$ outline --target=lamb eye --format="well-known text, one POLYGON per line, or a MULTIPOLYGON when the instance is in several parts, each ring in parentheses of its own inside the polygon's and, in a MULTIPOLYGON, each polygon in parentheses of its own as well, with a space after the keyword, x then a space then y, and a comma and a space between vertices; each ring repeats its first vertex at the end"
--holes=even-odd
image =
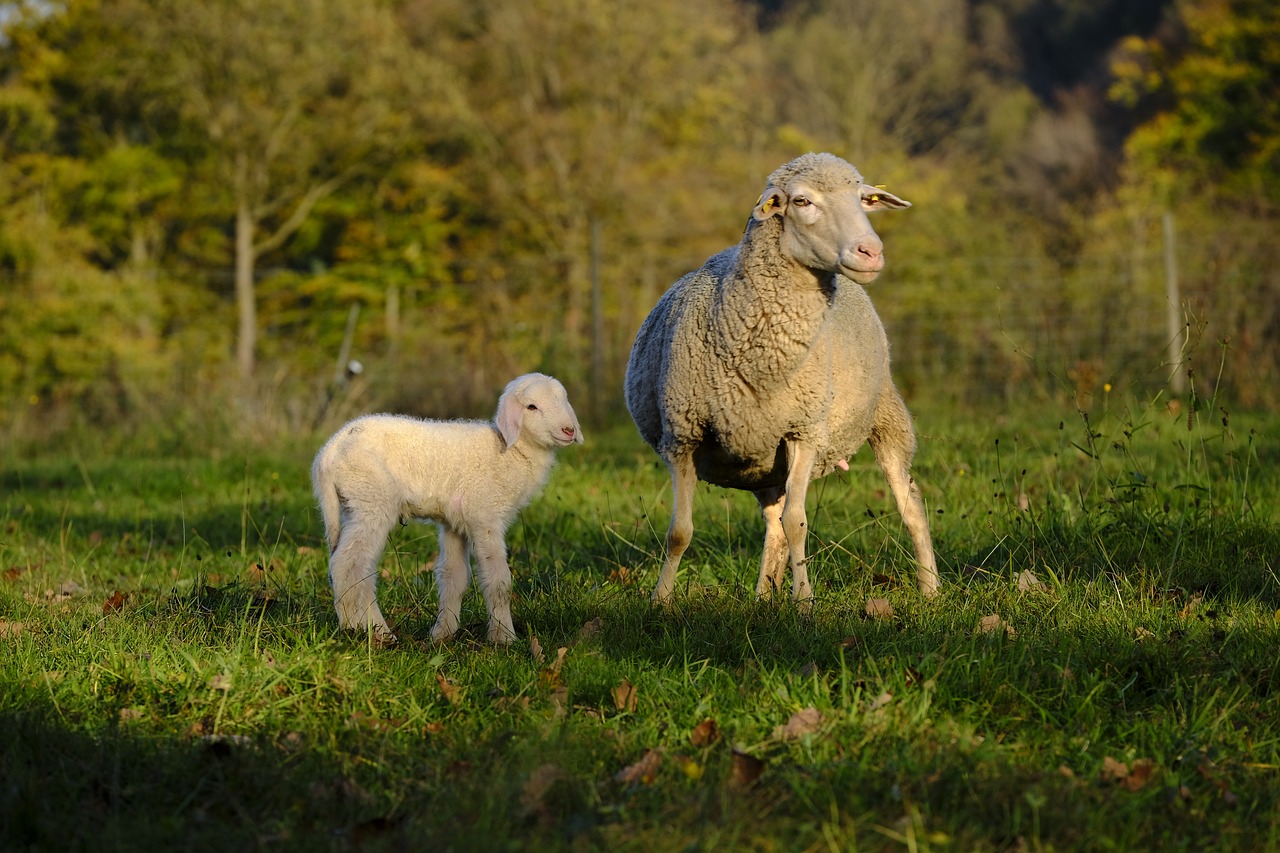
POLYGON ((526 406, 527 410, 532 411, 536 411, 538 407, 534 404, 531 403, 526 406))
POLYGON ((798 196, 793 199, 792 203, 797 206, 802 207, 810 205, 811 201, 806 197, 802 196, 798 196))

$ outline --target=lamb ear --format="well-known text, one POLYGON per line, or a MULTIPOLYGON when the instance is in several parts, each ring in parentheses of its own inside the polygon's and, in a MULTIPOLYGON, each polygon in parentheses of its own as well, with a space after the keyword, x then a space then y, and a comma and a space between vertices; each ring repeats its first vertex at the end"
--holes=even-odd
POLYGON ((514 390, 510 387, 501 395, 495 417, 495 423, 507 447, 511 447, 519 439, 524 412, 524 408, 519 401, 514 390))
POLYGON ((895 209, 904 209, 910 207, 911 203, 889 192, 881 187, 864 185, 860 188, 861 202, 863 210, 869 213, 895 209))
POLYGON ((780 216, 784 214, 787 206, 788 199, 785 193, 774 187, 768 187, 757 202, 752 214, 753 219, 757 221, 763 221, 773 216, 780 216))

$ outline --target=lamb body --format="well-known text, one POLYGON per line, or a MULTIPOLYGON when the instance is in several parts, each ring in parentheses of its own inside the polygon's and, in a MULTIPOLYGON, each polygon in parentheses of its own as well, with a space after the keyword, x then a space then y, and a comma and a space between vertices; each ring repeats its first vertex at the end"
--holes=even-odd
POLYGON ((792 571, 792 596, 801 602, 811 599, 804 549, 807 526, 804 504, 809 481, 848 466, 846 461, 865 441, 871 444, 915 545, 920 591, 933 596, 939 582, 921 493, 909 474, 916 446, 911 418, 890 376, 889 341, 863 285, 875 279, 883 265, 882 245, 866 213, 908 207, 909 202, 865 184, 855 167, 830 154, 807 154, 774 171, 739 244, 712 256, 702 268, 681 278, 664 295, 642 325, 632 349, 626 376, 626 403, 642 437, 666 460, 672 476, 673 506, 665 559, 653 597, 658 603, 670 598, 680 560, 692 536, 692 498, 697 479, 756 494, 767 528, 757 591, 762 597, 780 589, 788 563, 792 571))
POLYGON ((430 634, 434 641, 448 640, 457 630, 463 593, 469 581, 471 553, 477 558, 477 573, 489 616, 488 636, 491 642, 506 643, 516 639, 510 611, 510 575, 504 535, 519 511, 541 490, 549 476, 557 449, 584 439, 563 385, 552 377, 529 373, 509 382, 500 399, 494 421, 436 421, 384 414, 361 416, 339 429, 318 452, 312 467, 312 479, 325 524, 335 605, 341 627, 371 630, 383 642, 395 639, 376 601, 377 565, 391 529, 403 519, 435 520, 440 532, 440 554, 435 569, 439 598, 438 618, 430 634))

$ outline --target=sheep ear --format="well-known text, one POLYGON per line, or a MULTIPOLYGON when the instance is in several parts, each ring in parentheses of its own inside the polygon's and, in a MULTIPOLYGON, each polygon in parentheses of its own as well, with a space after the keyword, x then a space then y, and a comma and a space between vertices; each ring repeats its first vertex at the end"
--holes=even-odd
POLYGON ((869 213, 895 209, 904 209, 910 207, 911 203, 889 192, 881 187, 863 185, 860 189, 862 209, 869 213))
POLYGON ((759 199, 752 213, 753 220, 763 221, 773 216, 780 216, 784 214, 786 209, 788 200, 786 194, 774 187, 769 187, 759 199))
POLYGON ((507 389, 500 398, 495 420, 498 429, 507 447, 511 447, 519 438, 524 413, 524 409, 513 390, 507 389))

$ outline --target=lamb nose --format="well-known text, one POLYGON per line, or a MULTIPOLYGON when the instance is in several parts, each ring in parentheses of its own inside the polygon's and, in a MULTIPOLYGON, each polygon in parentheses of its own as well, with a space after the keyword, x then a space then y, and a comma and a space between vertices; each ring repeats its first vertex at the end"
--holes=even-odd
POLYGON ((869 259, 874 261, 880 257, 882 253, 882 246, 877 243, 873 243, 863 242, 858 245, 857 250, 858 254, 866 256, 869 259))
POLYGON ((563 427, 562 432, 567 436, 572 438, 575 434, 575 429, 572 427, 563 427))

